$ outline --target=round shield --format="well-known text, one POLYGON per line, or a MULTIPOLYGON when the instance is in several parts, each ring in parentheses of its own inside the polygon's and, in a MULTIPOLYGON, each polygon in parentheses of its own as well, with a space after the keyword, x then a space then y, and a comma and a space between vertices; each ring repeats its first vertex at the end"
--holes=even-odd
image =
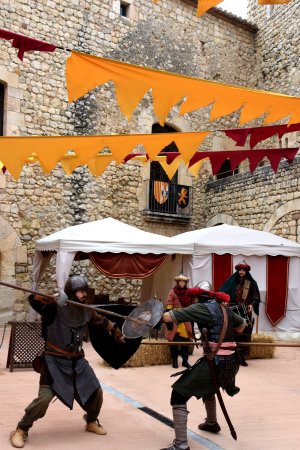
POLYGON ((134 309, 127 317, 122 327, 122 332, 125 337, 131 339, 140 337, 144 336, 158 323, 162 316, 164 309, 163 304, 159 300, 151 299, 143 303, 139 306, 134 309))

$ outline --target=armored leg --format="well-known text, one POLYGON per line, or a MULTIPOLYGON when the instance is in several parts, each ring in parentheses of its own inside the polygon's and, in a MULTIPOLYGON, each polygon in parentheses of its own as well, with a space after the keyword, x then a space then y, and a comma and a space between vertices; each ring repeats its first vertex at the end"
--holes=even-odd
POLYGON ((175 433, 175 440, 173 444, 175 449, 187 449, 189 448, 187 440, 187 419, 188 413, 186 404, 172 405, 173 416, 173 420, 175 433))

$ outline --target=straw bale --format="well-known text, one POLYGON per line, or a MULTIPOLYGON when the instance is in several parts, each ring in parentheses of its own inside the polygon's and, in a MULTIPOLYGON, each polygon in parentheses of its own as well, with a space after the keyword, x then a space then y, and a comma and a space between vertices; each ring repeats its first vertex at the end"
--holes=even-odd
MULTIPOLYGON (((265 347, 261 346, 257 347, 253 346, 250 350, 250 359, 272 359, 274 356, 275 351, 275 347, 265 347)), ((257 333, 259 334, 253 334, 251 338, 251 342, 264 343, 272 343, 274 342, 274 338, 272 336, 261 333, 257 333)))
POLYGON ((159 339, 158 340, 154 339, 147 339, 147 342, 149 342, 149 345, 141 345, 137 351, 128 361, 123 367, 139 367, 157 365, 166 365, 171 363, 171 359, 170 348, 168 345, 150 345, 151 341, 156 342, 166 342, 165 340, 159 339))

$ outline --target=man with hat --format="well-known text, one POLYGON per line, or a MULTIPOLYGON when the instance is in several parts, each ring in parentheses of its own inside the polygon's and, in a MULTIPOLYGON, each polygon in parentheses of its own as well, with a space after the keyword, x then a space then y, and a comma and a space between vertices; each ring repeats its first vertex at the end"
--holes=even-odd
MULTIPOLYGON (((177 276, 174 279, 176 283, 175 287, 170 290, 166 302, 166 310, 169 311, 176 309, 184 308, 196 302, 196 301, 188 292, 187 284, 190 279, 181 273, 177 276)), ((172 323, 167 324, 167 328, 165 335, 166 339, 171 342, 182 341, 190 341, 193 337, 192 324, 189 322, 185 322, 177 325, 172 323)), ((178 363, 179 347, 174 345, 175 346, 171 346, 171 355, 173 368, 178 368, 178 363)), ((182 366, 190 369, 190 365, 188 361, 188 346, 181 346, 182 366)))
MULTIPOLYGON (((246 319, 247 325, 243 333, 238 336, 237 342, 251 342, 251 336, 254 322, 253 311, 258 317, 259 313, 260 295, 258 286, 256 281, 255 281, 250 273, 251 266, 244 260, 235 266, 236 271, 232 276, 228 278, 220 288, 219 291, 229 294, 230 298, 230 302, 229 307, 246 319)), ((250 354, 250 347, 243 347, 243 354, 246 356, 250 354)))

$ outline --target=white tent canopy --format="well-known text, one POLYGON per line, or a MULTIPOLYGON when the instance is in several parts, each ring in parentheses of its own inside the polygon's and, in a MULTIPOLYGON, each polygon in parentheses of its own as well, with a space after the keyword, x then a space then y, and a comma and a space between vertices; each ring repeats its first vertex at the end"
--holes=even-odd
POLYGON ((252 255, 261 256, 269 255, 274 256, 278 255, 289 256, 295 256, 300 257, 300 244, 294 242, 271 233, 230 225, 222 224, 222 225, 201 229, 180 234, 172 238, 173 241, 182 244, 194 244, 195 248, 194 255, 207 255, 213 253, 221 255, 227 253, 233 255, 237 255, 241 254, 241 248, 243 255, 248 256, 252 255))
MULTIPOLYGON (((202 280, 212 281, 213 271, 212 254, 222 255, 227 253, 232 255, 232 274, 235 270, 234 266, 244 259, 251 265, 251 274, 258 284, 262 300, 259 319, 259 331, 275 334, 280 339, 300 339, 300 299, 299 295, 300 289, 300 244, 287 239, 282 238, 271 233, 228 225, 216 226, 183 233, 172 238, 174 242, 194 244, 194 254, 190 256, 183 256, 183 271, 190 279, 190 286, 195 286, 202 280), (289 257, 288 291, 286 316, 273 327, 265 312, 266 289, 267 283, 267 264, 266 259, 267 255, 275 256, 279 255, 289 257)), ((160 276, 158 271, 153 277, 160 276)))
POLYGON ((112 218, 105 218, 105 219, 68 227, 41 239, 36 242, 36 250, 47 250, 73 252, 98 252, 103 253, 107 252, 118 253, 123 252, 131 254, 135 253, 144 254, 152 253, 155 254, 172 254, 176 253, 189 254, 193 252, 193 244, 174 242, 171 238, 157 234, 147 232, 119 221, 112 218))
POLYGON ((113 253, 142 254, 193 254, 194 244, 174 242, 171 238, 153 233, 147 232, 119 221, 112 218, 105 218, 105 219, 68 227, 38 240, 36 244, 36 249, 33 267, 33 288, 36 288, 38 282, 49 261, 46 261, 41 251, 49 251, 56 252, 56 276, 58 288, 62 289, 70 272, 73 261, 77 252, 81 252, 88 253, 93 252, 104 253, 109 252, 113 253))

